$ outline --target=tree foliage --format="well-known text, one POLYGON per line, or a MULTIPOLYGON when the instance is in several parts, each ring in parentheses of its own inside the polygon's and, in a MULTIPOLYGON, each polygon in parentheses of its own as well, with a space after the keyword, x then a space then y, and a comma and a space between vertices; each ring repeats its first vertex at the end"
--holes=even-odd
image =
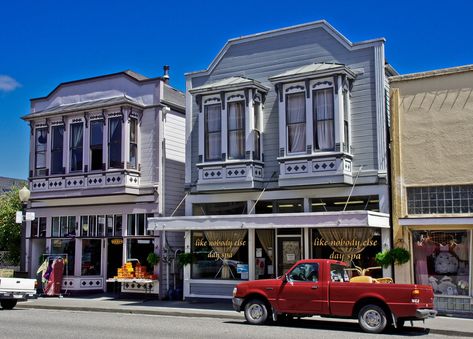
POLYGON ((15 264, 18 264, 20 260, 21 242, 21 224, 17 224, 15 221, 16 212, 22 210, 22 204, 19 198, 19 188, 14 186, 11 190, 0 197, 0 250, 9 251, 10 260, 15 264))

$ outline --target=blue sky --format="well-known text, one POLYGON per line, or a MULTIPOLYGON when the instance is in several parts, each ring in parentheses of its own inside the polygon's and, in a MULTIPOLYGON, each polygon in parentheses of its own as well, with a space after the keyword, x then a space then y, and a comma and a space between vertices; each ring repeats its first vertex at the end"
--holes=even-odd
POLYGON ((473 29, 471 25, 473 8, 473 2, 463 1, 436 2, 432 1, 303 1, 203 1, 108 1, 26 1, 18 0, 3 2, 0 17, 0 153, 3 159, 0 163, 0 176, 26 178, 28 174, 28 153, 29 127, 19 118, 29 112, 29 99, 46 95, 60 83, 130 69, 149 77, 162 75, 162 65, 171 65, 171 84, 181 90, 185 88, 184 73, 206 68, 228 39, 240 36, 318 20, 325 19, 352 42, 380 37, 386 37, 386 58, 401 74, 473 63, 473 29))

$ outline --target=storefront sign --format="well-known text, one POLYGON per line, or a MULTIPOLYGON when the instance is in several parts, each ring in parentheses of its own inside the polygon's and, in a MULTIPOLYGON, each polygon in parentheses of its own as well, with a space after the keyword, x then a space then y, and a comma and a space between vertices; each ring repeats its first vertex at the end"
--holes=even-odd
MULTIPOLYGON (((319 247, 323 247, 328 246, 332 248, 346 249, 355 248, 364 248, 372 246, 378 246, 378 240, 370 239, 362 241, 357 239, 344 239, 328 241, 322 238, 316 237, 313 242, 313 246, 319 247)), ((361 259, 361 253, 353 253, 343 254, 338 251, 334 251, 330 254, 329 259, 340 260, 346 260, 361 259)))
POLYGON ((205 247, 211 246, 212 250, 208 253, 207 258, 213 258, 217 260, 222 259, 231 259, 234 254, 233 249, 238 248, 242 246, 246 246, 247 241, 242 239, 234 240, 233 241, 228 239, 222 240, 217 240, 209 241, 203 238, 199 238, 194 241, 194 248, 205 247))
POLYGON ((112 239, 111 242, 111 244, 116 245, 122 245, 123 243, 123 239, 112 239))

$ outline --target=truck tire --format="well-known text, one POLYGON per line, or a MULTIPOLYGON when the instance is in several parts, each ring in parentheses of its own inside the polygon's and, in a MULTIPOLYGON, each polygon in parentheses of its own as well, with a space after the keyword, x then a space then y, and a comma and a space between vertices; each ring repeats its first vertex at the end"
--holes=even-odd
POLYGON ((17 300, 1 300, 0 303, 1 307, 6 310, 10 310, 14 308, 16 306, 17 302, 17 300))
POLYGON ((373 304, 369 304, 362 307, 358 314, 358 318, 359 324, 362 330, 369 333, 380 333, 386 328, 387 324, 387 318, 386 313, 383 308, 377 305, 373 304))
POLYGON ((267 306, 263 300, 257 299, 252 299, 246 303, 244 310, 245 317, 247 321, 251 324, 258 325, 264 324, 268 319, 268 310, 267 306))

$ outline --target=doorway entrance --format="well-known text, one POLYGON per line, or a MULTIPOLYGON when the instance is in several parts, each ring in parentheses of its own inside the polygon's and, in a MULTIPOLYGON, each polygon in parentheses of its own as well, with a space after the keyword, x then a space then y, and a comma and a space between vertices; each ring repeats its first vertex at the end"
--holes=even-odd
MULTIPOLYGON (((114 239, 108 239, 107 244, 107 278, 113 278, 117 273, 117 269, 123 265, 123 238, 116 238, 114 239)), ((113 290, 113 283, 107 283, 107 291, 113 290)))
POLYGON ((279 276, 286 273, 296 262, 302 258, 302 233, 300 229, 285 229, 283 230, 277 230, 277 276, 279 276))

